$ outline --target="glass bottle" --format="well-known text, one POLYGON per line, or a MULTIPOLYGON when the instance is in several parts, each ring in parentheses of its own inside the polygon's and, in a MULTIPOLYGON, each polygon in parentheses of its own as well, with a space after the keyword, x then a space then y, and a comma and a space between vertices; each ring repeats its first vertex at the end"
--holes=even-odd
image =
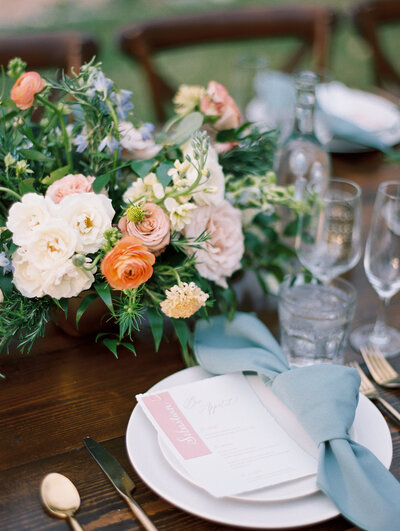
POLYGON ((330 157, 316 136, 314 127, 315 91, 318 81, 318 77, 314 72, 304 71, 297 75, 295 81, 297 93, 294 128, 290 135, 283 143, 278 151, 276 163, 276 170, 278 181, 281 185, 295 185, 297 199, 301 199, 306 186, 312 182, 314 190, 324 192, 330 173, 330 157))

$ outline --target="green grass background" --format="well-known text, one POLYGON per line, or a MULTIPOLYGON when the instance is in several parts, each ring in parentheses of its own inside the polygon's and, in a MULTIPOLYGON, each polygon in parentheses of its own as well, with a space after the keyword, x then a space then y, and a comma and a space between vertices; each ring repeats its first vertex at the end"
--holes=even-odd
MULTIPOLYGON (((249 6, 288 5, 299 4, 298 0, 117 0, 87 5, 82 1, 76 3, 68 0, 60 0, 56 5, 37 17, 31 16, 28 23, 15 27, 7 27, 6 21, 0 21, 3 35, 16 33, 21 34, 38 32, 46 30, 50 31, 73 29, 90 33, 98 39, 100 46, 99 58, 103 64, 105 73, 116 81, 119 86, 133 91, 136 111, 140 118, 153 121, 154 116, 145 79, 136 65, 118 50, 117 36, 120 29, 138 21, 152 18, 249 6)), ((195 47, 188 50, 175 50, 164 53, 158 60, 161 69, 175 86, 183 82, 190 84, 205 84, 211 79, 215 79, 227 85, 230 90, 234 91, 234 75, 236 59, 243 51, 260 54, 268 59, 271 68, 278 68, 287 53, 294 44, 289 39, 270 42, 228 43, 195 47)), ((351 20, 351 9, 357 3, 353 0, 305 0, 302 4, 327 5, 336 9, 341 17, 332 42, 332 54, 330 66, 330 78, 345 82, 350 86, 371 90, 373 83, 369 49, 355 32, 351 20)), ((395 64, 400 67, 398 48, 400 33, 400 26, 390 25, 385 28, 382 36, 386 47, 395 64)))

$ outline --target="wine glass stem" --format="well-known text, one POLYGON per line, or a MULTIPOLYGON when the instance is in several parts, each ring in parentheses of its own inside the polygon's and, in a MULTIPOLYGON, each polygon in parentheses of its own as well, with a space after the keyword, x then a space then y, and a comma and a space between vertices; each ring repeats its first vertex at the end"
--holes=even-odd
POLYGON ((390 301, 390 297, 379 297, 379 305, 377 318, 373 329, 370 338, 373 343, 384 345, 388 340, 386 326, 386 319, 387 307, 390 301))

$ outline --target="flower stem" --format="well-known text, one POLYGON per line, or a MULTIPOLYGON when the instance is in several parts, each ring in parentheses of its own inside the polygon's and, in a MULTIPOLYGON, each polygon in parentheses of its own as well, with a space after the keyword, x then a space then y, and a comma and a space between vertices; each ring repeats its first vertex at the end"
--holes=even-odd
POLYGON ((57 115, 59 120, 62 133, 66 156, 67 162, 70 170, 72 170, 73 166, 72 156, 70 151, 69 144, 69 140, 68 135, 66 129, 64 118, 61 111, 57 107, 57 106, 53 104, 38 94, 36 97, 38 101, 40 101, 43 105, 48 107, 50 109, 57 115))
POLYGON ((0 187, 0 191, 6 192, 7 193, 15 197, 19 200, 23 199, 21 198, 23 197, 16 192, 8 188, 4 187, 0 187))

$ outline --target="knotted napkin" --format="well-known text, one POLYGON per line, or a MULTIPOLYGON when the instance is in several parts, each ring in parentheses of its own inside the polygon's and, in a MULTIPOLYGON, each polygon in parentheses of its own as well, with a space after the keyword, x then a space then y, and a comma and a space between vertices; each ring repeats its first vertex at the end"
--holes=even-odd
POLYGON ((368 531, 400 531, 400 484, 369 450, 349 438, 349 430, 353 423, 358 402, 360 378, 355 369, 337 365, 314 365, 290 370, 285 356, 281 348, 264 324, 251 314, 237 313, 233 321, 229 322, 224 316, 217 316, 197 323, 194 338, 194 351, 199 364, 207 371, 216 374, 243 371, 257 372, 273 391, 296 415, 303 426, 319 447, 317 484, 319 488, 332 499, 342 514, 356 525, 368 531))

